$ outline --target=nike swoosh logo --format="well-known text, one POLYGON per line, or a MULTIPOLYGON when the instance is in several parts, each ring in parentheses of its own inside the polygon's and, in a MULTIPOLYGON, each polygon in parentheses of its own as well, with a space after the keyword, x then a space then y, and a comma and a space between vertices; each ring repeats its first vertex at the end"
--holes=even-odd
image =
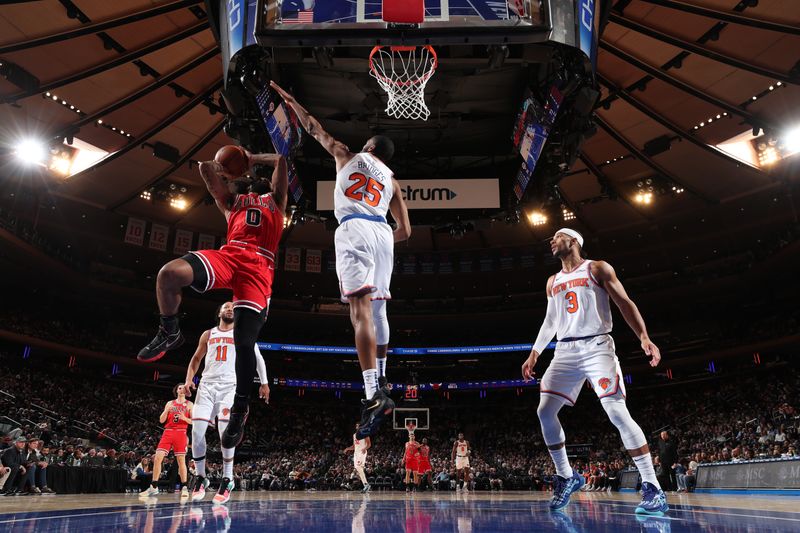
POLYGON ((608 341, 606 340, 602 341, 595 344, 598 345, 604 344, 608 341))

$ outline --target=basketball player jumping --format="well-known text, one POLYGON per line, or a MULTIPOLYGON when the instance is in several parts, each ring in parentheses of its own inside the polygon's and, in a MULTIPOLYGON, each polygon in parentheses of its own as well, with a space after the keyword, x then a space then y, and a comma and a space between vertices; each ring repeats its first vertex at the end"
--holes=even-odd
POLYGON ((369 139, 359 153, 353 153, 342 143, 333 138, 292 96, 272 81, 271 86, 295 112, 304 128, 334 157, 337 171, 334 199, 335 216, 340 224, 335 234, 336 268, 339 280, 342 300, 349 303, 351 321, 355 331, 355 342, 365 386, 366 400, 362 402, 362 416, 358 434, 359 438, 375 434, 383 420, 394 408, 394 402, 389 398, 385 375, 386 352, 389 341, 389 327, 386 315, 386 302, 391 296, 389 288, 393 264, 393 243, 406 240, 410 237, 411 231, 407 208, 393 173, 386 165, 394 153, 394 143, 387 137, 378 135, 369 139), (392 231, 385 219, 389 210, 397 224, 396 230, 392 231))
MULTIPOLYGON (((206 432, 209 424, 217 417, 217 428, 221 439, 227 425, 236 390, 237 378, 235 370, 236 350, 233 331, 234 307, 232 302, 227 302, 218 308, 216 315, 218 320, 217 326, 204 332, 201 336, 196 350, 188 366, 184 386, 187 395, 191 395, 191 390, 195 387, 194 378, 203 360, 205 364, 192 414, 192 453, 197 471, 197 475, 192 493, 192 501, 199 501, 205 497, 205 490, 209 483, 206 477, 206 432)), ((233 479, 233 463, 235 448, 227 448, 223 446, 221 450, 223 461, 223 478, 213 502, 217 504, 223 504, 227 502, 235 485, 233 479)), ((256 353, 255 363, 260 383, 259 396, 268 402, 270 392, 264 360, 256 344, 254 349, 256 353)))
POLYGON ((452 459, 455 465, 457 482, 456 489, 458 491, 463 490, 465 493, 469 492, 470 470, 469 456, 471 452, 469 442, 464 439, 464 434, 459 432, 458 438, 454 443, 452 450, 452 459))
POLYGON ((174 451, 175 457, 178 464, 181 492, 180 497, 186 499, 189 495, 187 485, 188 475, 185 457, 188 443, 187 428, 191 424, 192 402, 186 400, 184 384, 178 384, 173 389, 173 394, 177 399, 167 402, 159 418, 159 422, 166 425, 157 447, 153 466, 151 486, 140 494, 141 499, 158 495, 158 483, 161 473, 163 460, 170 450, 174 451))
POLYGON ((257 180, 251 183, 249 194, 232 194, 226 182, 238 177, 229 174, 222 165, 214 161, 200 163, 200 173, 219 210, 224 214, 228 225, 227 243, 218 250, 195 251, 168 263, 159 271, 157 279, 157 294, 162 323, 155 338, 139 352, 138 359, 147 362, 159 360, 167 351, 181 346, 184 340, 179 328, 177 314, 181 300, 183 287, 190 286, 198 292, 226 288, 233 290, 234 319, 233 332, 237 355, 235 364, 237 387, 228 423, 222 438, 222 446, 234 449, 241 441, 249 409, 248 403, 256 367, 255 343, 267 316, 274 274, 274 262, 284 222, 288 185, 287 166, 284 158, 276 154, 247 154, 249 166, 262 164, 274 167, 271 182, 257 180))
POLYGON ((627 323, 638 337, 645 354, 651 358, 650 365, 656 367, 661 359, 659 349, 650 339, 643 319, 636 306, 627 295, 613 268, 605 261, 593 261, 582 258, 583 238, 577 231, 565 228, 557 231, 550 242, 552 254, 561 260, 562 270, 548 279, 546 287, 547 309, 545 318, 529 356, 522 366, 523 379, 532 379, 537 358, 556 334, 558 340, 553 360, 542 377, 538 412, 544 439, 555 464, 557 474, 550 507, 555 511, 568 505, 571 494, 583 486, 585 479, 570 467, 565 446, 565 435, 557 415, 564 404, 573 405, 585 381, 589 380, 610 420, 616 427, 642 478, 642 501, 636 509, 638 514, 663 515, 668 509, 666 498, 657 480, 645 434, 629 414, 625 401, 625 388, 611 333, 612 321, 609 298, 617 305, 627 323))
POLYGON ((371 445, 371 440, 369 436, 359 439, 357 436, 359 424, 355 424, 356 431, 353 435, 353 444, 343 450, 343 453, 353 452, 354 456, 353 458, 354 468, 362 483, 363 487, 361 492, 366 493, 371 491, 371 487, 367 480, 364 469, 366 464, 367 452, 371 445))

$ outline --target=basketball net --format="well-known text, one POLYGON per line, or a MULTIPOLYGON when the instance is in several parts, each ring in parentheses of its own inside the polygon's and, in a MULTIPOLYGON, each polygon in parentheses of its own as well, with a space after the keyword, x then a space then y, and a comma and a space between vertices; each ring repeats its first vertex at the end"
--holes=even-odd
POLYGON ((424 96, 425 87, 437 68, 438 62, 437 54, 432 46, 375 46, 369 56, 370 73, 389 96, 385 112, 390 116, 398 119, 427 120, 430 112, 425 103, 424 96))
POLYGON ((415 434, 415 429, 416 431, 417 424, 416 424, 412 422, 408 422, 407 424, 406 422, 406 430, 408 431, 409 437, 415 434))

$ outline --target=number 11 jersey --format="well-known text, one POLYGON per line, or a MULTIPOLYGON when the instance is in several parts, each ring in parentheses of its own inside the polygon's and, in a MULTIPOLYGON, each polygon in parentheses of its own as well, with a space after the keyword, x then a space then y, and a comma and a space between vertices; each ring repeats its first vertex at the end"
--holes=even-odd
POLYGON ((202 376, 202 380, 204 384, 215 383, 236 383, 236 373, 235 369, 236 355, 236 350, 234 342, 233 329, 226 331, 222 331, 217 327, 213 327, 209 332, 204 368, 202 376))
POLYGON ((395 193, 392 180, 393 172, 378 158, 367 152, 362 152, 356 154, 342 169, 337 172, 334 194, 334 206, 335 216, 340 223, 345 216, 352 215, 366 215, 386 218, 389 208, 390 201, 395 193))

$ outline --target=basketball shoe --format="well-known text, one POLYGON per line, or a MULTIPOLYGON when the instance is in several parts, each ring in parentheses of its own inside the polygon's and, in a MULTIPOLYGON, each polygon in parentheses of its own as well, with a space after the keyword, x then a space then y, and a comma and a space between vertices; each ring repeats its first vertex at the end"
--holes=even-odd
POLYGON ((367 484, 365 484, 361 491, 362 493, 366 493, 371 492, 371 486, 368 482, 367 484))
POLYGON ((194 488, 192 492, 192 501, 199 501, 204 499, 209 482, 207 478, 200 476, 199 475, 196 479, 194 488))
POLYGON ((648 482, 642 482, 642 498, 641 502, 635 511, 638 514, 657 516, 661 516, 669 510, 665 495, 663 490, 657 488, 652 484, 648 482))
POLYGON ((235 487, 235 483, 231 479, 226 477, 221 480, 219 488, 217 494, 213 497, 213 502, 215 505, 219 505, 227 503, 229 501, 231 494, 235 487))
POLYGON ((249 415, 249 406, 245 397, 244 407, 241 407, 241 401, 236 401, 244 397, 236 395, 231 410, 228 424, 223 433, 221 439, 221 446, 228 449, 237 447, 242 441, 244 434, 244 427, 249 415))
POLYGON ((147 498, 156 496, 159 494, 159 490, 151 485, 144 491, 139 494, 139 498, 147 498))
POLYGON ((553 489, 553 494, 550 505, 550 509, 556 511, 565 508, 569 503, 571 494, 579 490, 584 486, 585 482, 584 478, 574 470, 572 477, 567 479, 556 474, 553 489))
POLYGON ((390 398, 384 388, 379 388, 370 400, 362 400, 361 420, 356 435, 359 440, 369 436, 373 436, 378 430, 381 424, 387 416, 393 412, 395 405, 394 401, 390 398))
POLYGON ((143 348, 139 352, 136 358, 140 361, 148 363, 157 361, 163 357, 167 351, 175 349, 179 347, 183 344, 185 339, 179 329, 170 333, 161 325, 155 337, 143 348))

